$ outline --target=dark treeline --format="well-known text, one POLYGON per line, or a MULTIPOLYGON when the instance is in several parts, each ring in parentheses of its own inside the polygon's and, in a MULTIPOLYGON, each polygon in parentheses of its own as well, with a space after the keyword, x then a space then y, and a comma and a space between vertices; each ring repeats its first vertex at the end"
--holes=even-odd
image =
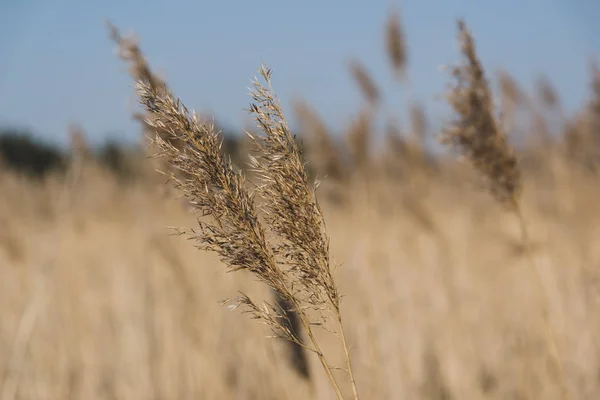
POLYGON ((67 164, 67 154, 57 146, 47 143, 33 136, 29 131, 10 128, 0 130, 0 163, 3 168, 7 168, 24 174, 33 177, 39 178, 52 171, 63 171, 67 164))
MULTIPOLYGON (((51 173, 65 173, 74 155, 72 150, 43 140, 29 131, 17 128, 0 128, 0 168, 7 169, 34 179, 40 179, 51 173)), ((132 178, 136 171, 132 166, 131 160, 135 158, 144 157, 143 149, 139 146, 129 144, 110 139, 88 150, 86 156, 107 170, 122 178, 132 178)), ((226 132, 223 135, 223 150, 230 155, 235 163, 241 166, 245 162, 239 158, 240 137, 226 132)))

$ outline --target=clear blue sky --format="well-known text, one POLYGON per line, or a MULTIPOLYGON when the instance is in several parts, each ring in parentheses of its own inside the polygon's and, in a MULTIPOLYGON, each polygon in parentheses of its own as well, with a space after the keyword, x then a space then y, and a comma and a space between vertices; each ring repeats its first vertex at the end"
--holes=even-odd
POLYGON ((0 125, 25 126, 46 138, 65 142, 68 123, 81 123, 94 142, 109 136, 133 140, 138 136, 138 126, 129 119, 134 103, 132 84, 108 37, 103 20, 108 18, 125 33, 135 32, 152 66, 165 76, 177 95, 190 107, 211 112, 222 122, 234 127, 242 126, 248 101, 247 88, 261 59, 274 70, 274 86, 286 107, 293 96, 302 96, 317 107, 331 127, 341 128, 360 105, 360 97, 347 71, 347 60, 353 56, 361 60, 385 89, 384 93, 390 106, 402 111, 406 90, 393 85, 384 50, 383 26, 391 6, 397 6, 402 13, 410 59, 409 74, 415 96, 426 104, 431 117, 443 116, 444 105, 434 97, 445 89, 448 78, 438 67, 458 60, 455 35, 457 17, 464 17, 475 36, 480 55, 491 77, 498 68, 507 68, 525 88, 530 89, 539 73, 545 73, 558 89, 568 110, 573 110, 582 103, 588 94, 590 56, 600 53, 600 4, 595 0, 483 0, 325 1, 293 1, 106 0, 102 1, 61 0, 0 0, 0 125))

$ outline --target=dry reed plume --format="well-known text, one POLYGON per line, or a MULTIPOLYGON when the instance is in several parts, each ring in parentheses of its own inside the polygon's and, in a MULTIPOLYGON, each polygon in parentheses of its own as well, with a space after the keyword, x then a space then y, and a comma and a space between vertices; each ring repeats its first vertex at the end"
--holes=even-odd
MULTIPOLYGON (((214 222, 198 221, 199 229, 187 233, 202 249, 216 252, 231 271, 248 270, 285 299, 292 309, 281 310, 266 302, 261 306, 244 294, 233 303, 233 307, 243 306, 244 310, 271 327, 275 334, 301 346, 317 355, 339 399, 344 397, 332 372, 332 368, 314 335, 314 326, 326 323, 328 307, 337 321, 355 399, 358 397, 340 313, 340 297, 330 270, 328 240, 324 232, 324 223, 314 195, 309 188, 305 169, 278 102, 270 90, 255 82, 251 109, 264 135, 255 136, 254 141, 260 150, 251 164, 263 183, 256 188, 264 202, 262 209, 269 230, 278 239, 267 239, 267 234, 254 208, 254 198, 246 189, 243 176, 221 152, 219 139, 213 125, 201 121, 181 104, 163 84, 159 87, 138 77, 137 88, 140 102, 147 112, 146 123, 158 132, 166 132, 181 145, 177 148, 159 134, 152 140, 160 150, 157 155, 190 178, 178 178, 173 172, 169 177, 203 217, 210 216, 214 222), (310 343, 306 343, 283 322, 290 311, 297 313, 310 343), (308 314, 311 310, 319 314, 316 320, 308 314)), ((270 84, 270 72, 264 65, 260 71, 265 80, 270 84)))
POLYGON ((361 90, 362 93, 365 98, 372 106, 376 106, 380 100, 380 93, 378 88, 374 81, 369 74, 366 69, 358 60, 353 60, 349 63, 349 67, 352 75, 361 90))
POLYGON ((388 56, 395 72, 398 78, 405 78, 406 72, 407 56, 404 35, 402 27, 399 21, 399 15, 397 11, 393 11, 388 18, 386 29, 386 44, 388 56))
POLYGON ((482 175, 487 178, 491 191, 501 203, 514 207, 518 202, 522 187, 521 175, 514 152, 507 144, 505 135, 495 118, 490 91, 481 65, 476 54, 473 40, 464 23, 459 21, 459 33, 462 53, 465 59, 465 64, 452 70, 452 75, 457 80, 448 97, 448 101, 457 116, 456 120, 446 129, 441 137, 442 143, 457 147, 482 175))
POLYGON ((451 89, 448 100, 457 116, 454 122, 446 129, 442 138, 443 143, 456 146, 482 175, 487 178, 491 193, 504 205, 514 212, 518 219, 520 225, 524 250, 541 295, 543 296, 542 315, 548 348, 560 382, 564 398, 570 398, 555 332, 549 323, 548 296, 537 267, 531 255, 529 236, 521 207, 522 181, 521 173, 514 150, 509 146, 501 126, 496 120, 489 87, 481 64, 477 56, 473 38, 462 19, 458 24, 460 46, 464 61, 462 65, 453 69, 452 74, 456 80, 455 86, 451 89))

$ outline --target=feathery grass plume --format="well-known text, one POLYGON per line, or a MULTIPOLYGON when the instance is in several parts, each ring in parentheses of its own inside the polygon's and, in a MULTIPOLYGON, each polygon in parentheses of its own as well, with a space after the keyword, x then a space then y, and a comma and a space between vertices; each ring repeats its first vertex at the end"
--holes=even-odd
POLYGON ((352 59, 349 63, 349 68, 352 75, 354 79, 357 83, 363 95, 370 105, 375 106, 380 102, 380 92, 375 82, 370 75, 364 66, 357 60, 352 59))
POLYGON ((488 179, 491 191, 500 202, 514 208, 519 198, 522 189, 521 174, 514 151, 508 146, 504 133, 494 117, 491 95, 483 70, 477 56, 472 38, 463 21, 459 21, 459 31, 461 48, 465 61, 464 65, 453 68, 452 73, 456 81, 447 98, 457 117, 441 136, 441 143, 457 147, 474 166, 478 170, 488 179))
MULTIPOLYGON (((164 86, 159 92, 149 83, 138 79, 137 90, 140 101, 147 111, 146 123, 151 127, 168 133, 182 145, 179 149, 157 134, 153 140, 159 151, 156 156, 166 159, 175 169, 184 173, 184 178, 172 171, 170 177, 176 186, 189 200, 201 217, 212 217, 212 221, 198 220, 199 229, 179 232, 188 236, 201 249, 216 252, 230 271, 247 270, 297 308, 299 301, 289 285, 289 279, 278 264, 267 240, 265 230, 259 221, 254 205, 253 196, 245 189, 243 175, 222 152, 220 139, 212 124, 200 122, 194 112, 191 116, 185 106, 164 86)), ((308 348, 284 321, 287 313, 266 302, 261 307, 243 293, 231 308, 243 307, 244 311, 268 325, 276 335, 308 348)), ((324 357, 315 342, 311 350, 324 357)), ((336 393, 340 390, 335 385, 336 393)))
MULTIPOLYGON (((301 338, 303 329, 300 317, 295 310, 294 304, 291 303, 277 291, 273 291, 275 306, 284 315, 280 320, 281 324, 295 335, 301 338)), ((286 341, 287 353, 289 357, 290 364, 299 375, 305 379, 310 380, 311 377, 307 352, 303 346, 291 341, 286 341)), ((248 125, 243 129, 247 134, 238 139, 240 145, 244 147, 244 152, 246 160, 254 156, 258 156, 257 152, 258 150, 255 145, 254 136, 259 133, 254 125, 254 121, 250 119, 246 121, 248 125)), ((255 171, 251 170, 249 163, 247 161, 243 164, 247 167, 243 169, 244 174, 252 181, 256 179, 255 171)), ((241 164, 237 164, 241 168, 241 164)))
MULTIPOLYGON (((131 76, 135 79, 146 83, 153 88, 153 90, 163 97, 167 88, 166 83, 152 71, 138 44, 137 40, 133 37, 123 37, 117 28, 109 22, 107 22, 111 39, 118 47, 118 54, 121 59, 129 63, 129 71, 131 76)), ((157 134, 167 141, 171 141, 174 146, 179 147, 183 144, 176 141, 177 140, 169 135, 168 127, 162 128, 154 128, 147 124, 145 116, 140 114, 135 113, 133 118, 142 124, 142 129, 145 137, 149 136, 152 137, 157 134)))
POLYGON ((254 88, 251 94, 253 101, 250 108, 260 129, 265 133, 252 136, 258 148, 257 156, 251 158, 251 166, 264 184, 258 187, 258 192, 265 201, 264 210, 265 218, 269 226, 277 235, 285 240, 274 249, 274 253, 283 259, 293 272, 298 274, 294 286, 301 289, 298 294, 310 296, 305 300, 318 309, 329 302, 337 309, 339 308, 339 295, 329 268, 328 240, 324 232, 324 222, 316 201, 316 196, 310 189, 304 165, 301 160, 300 152, 289 129, 281 108, 270 86, 271 71, 262 64, 259 71, 269 86, 265 87, 257 80, 253 81, 254 88))
MULTIPOLYGON (((182 192, 201 216, 198 220, 199 229, 179 230, 179 234, 186 234, 201 249, 216 252, 230 271, 247 270, 281 296, 299 315, 303 326, 310 340, 310 344, 305 344, 285 321, 288 310, 281 310, 276 306, 265 302, 259 305, 243 293, 232 308, 241 306, 245 312, 269 326, 276 336, 292 341, 317 355, 339 399, 342 399, 342 393, 329 365, 312 332, 314 322, 307 314, 306 307, 317 307, 324 293, 330 299, 339 311, 339 296, 331 276, 325 276, 328 271, 317 271, 298 264, 298 270, 285 269, 279 263, 281 256, 273 251, 282 251, 283 247, 274 245, 267 240, 265 229, 259 220, 255 209, 253 196, 247 191, 242 173, 232 165, 231 160, 223 154, 221 147, 222 142, 212 123, 201 122, 195 113, 190 113, 165 85, 157 86, 142 79, 137 80, 136 86, 140 104, 146 109, 145 122, 156 132, 168 132, 169 138, 177 140, 181 145, 177 147, 157 133, 152 140, 158 150, 156 156, 164 159, 176 169, 168 174, 176 188, 182 192)), ((306 237, 287 230, 283 231, 292 240, 300 241, 290 243, 289 253, 295 252, 293 245, 302 242, 306 237)), ((292 193, 301 182, 293 181, 287 182, 292 193)), ((272 225, 271 230, 283 229, 284 223, 272 225)), ((296 248, 297 264, 303 255, 296 248)), ((319 247, 314 251, 327 251, 319 247)), ((312 257, 322 256, 310 253, 312 257)))
POLYGON ((219 139, 212 124, 200 122, 194 112, 191 116, 185 107, 164 85, 159 92, 149 83, 138 79, 137 92, 141 103, 147 111, 146 123, 153 128, 166 131, 183 144, 181 149, 177 148, 157 134, 153 140, 160 151, 155 155, 167 160, 177 169, 187 174, 190 178, 184 179, 171 175, 176 187, 191 200, 191 205, 204 216, 211 216, 215 222, 198 221, 199 229, 188 232, 201 249, 214 251, 221 257, 221 261, 231 270, 247 270, 258 276, 260 280, 275 289, 281 289, 285 279, 266 243, 265 232, 259 222, 254 208, 253 199, 244 186, 244 179, 242 175, 221 152, 219 139))
POLYGON ((399 13, 394 9, 390 14, 386 26, 386 42, 387 54, 397 78, 401 79, 405 78, 406 73, 407 55, 404 34, 399 17, 399 13))
MULTIPOLYGON (((339 334, 345 353, 348 371, 355 399, 358 397, 340 312, 340 295, 332 274, 329 256, 329 239, 325 230, 325 222, 314 191, 310 188, 305 167, 301 159, 301 154, 292 135, 280 104, 271 86, 271 70, 262 63, 259 72, 266 83, 266 87, 257 78, 253 81, 252 100, 250 111, 262 133, 253 137, 258 150, 257 157, 251 158, 251 165, 257 173, 262 183, 257 190, 264 201, 262 209, 269 227, 281 240, 272 248, 277 260, 286 267, 286 275, 289 279, 297 305, 303 304, 321 315, 322 319, 327 320, 326 310, 332 311, 338 324, 339 334)), ((297 311, 306 317, 305 308, 297 308, 297 311)), ((305 327, 309 336, 312 337, 310 326, 305 327)))
POLYGON ((153 89, 153 90, 162 92, 161 95, 164 95, 166 89, 164 81, 157 76, 152 72, 146 59, 140 49, 136 40, 132 37, 127 38, 123 37, 115 26, 108 22, 107 23, 111 39, 119 46, 119 56, 124 60, 130 62, 130 73, 138 80, 148 83, 153 89))
MULTIPOLYGON (((264 229, 260 224, 254 206, 253 199, 244 186, 244 178, 239 170, 235 169, 231 162, 221 151, 221 142, 212 124, 200 122, 194 112, 192 116, 181 102, 164 86, 158 91, 150 83, 138 79, 137 90, 140 101, 148 113, 145 121, 150 127, 167 132, 182 144, 182 148, 177 148, 157 134, 153 140, 159 150, 155 156, 165 159, 178 170, 184 172, 187 178, 179 178, 173 171, 170 175, 176 186, 190 201, 193 207, 204 217, 210 216, 215 221, 209 222, 198 219, 199 229, 193 229, 187 233, 200 249, 217 252, 223 262, 231 271, 248 270, 273 289, 291 296, 286 288, 286 280, 282 270, 278 266, 267 243, 264 229)), ((267 307, 264 311, 269 324, 275 329, 281 328, 268 315, 274 307, 267 307)), ((247 304, 249 300, 243 299, 242 304, 247 304)), ((292 341, 299 338, 287 337, 292 341)))
POLYGON ((542 319, 547 347, 559 377, 563 398, 570 398, 558 349, 554 332, 548 320, 548 297, 539 272, 531 254, 528 230, 521 208, 521 173, 513 149, 509 147, 504 134, 494 116, 490 90, 486 81, 483 68, 477 56, 473 39, 464 22, 459 19, 458 26, 461 51, 465 60, 464 64, 453 69, 452 74, 457 81, 447 99, 457 115, 456 119, 444 133, 442 139, 443 143, 458 146, 475 168, 489 180, 491 191, 500 202, 509 207, 518 219, 525 253, 542 300, 542 319))

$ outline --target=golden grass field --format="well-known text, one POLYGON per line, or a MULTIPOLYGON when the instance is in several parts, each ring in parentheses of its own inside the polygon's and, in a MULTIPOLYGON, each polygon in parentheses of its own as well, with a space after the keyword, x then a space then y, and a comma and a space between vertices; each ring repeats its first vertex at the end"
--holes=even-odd
MULTIPOLYGON (((524 180, 519 209, 527 225, 529 242, 524 244, 518 217, 478 185, 480 177, 468 166, 444 157, 426 160, 417 141, 388 136, 396 146, 367 150, 372 133, 359 123, 348 131, 344 144, 354 161, 352 166, 335 164, 331 138, 317 128, 316 116, 300 106, 308 148, 307 158, 318 174, 330 176, 317 191, 331 241, 330 258, 337 266, 333 275, 343 296, 341 312, 361 399, 564 399, 566 395, 560 384, 563 377, 570 399, 600 399, 600 187, 589 144, 598 144, 595 132, 567 120, 562 134, 550 141, 541 125, 517 154, 524 180), (561 373, 548 350, 547 332, 553 332, 561 373)), ((248 270, 228 274, 215 254, 197 250, 186 238, 169 235, 168 226, 193 228, 196 223, 189 204, 152 173, 149 160, 140 159, 145 174, 126 186, 92 160, 73 162, 67 174, 53 174, 38 182, 10 171, 0 171, 0 400, 27 399, 336 399, 317 357, 309 354, 310 378, 302 378, 291 366, 289 348, 281 339, 269 338, 269 328, 219 302, 242 292, 267 301, 272 295, 248 270)), ((317 331, 318 341, 333 363, 343 367, 344 355, 336 340, 324 331, 317 331)), ((348 399, 353 396, 344 371, 335 372, 348 399)), ((600 110, 589 108, 585 121, 599 120, 600 110)), ((522 102, 504 86, 504 93, 522 108, 522 102)))
MULTIPOLYGON (((280 340, 263 338, 269 333, 263 326, 217 303, 240 290, 261 293, 261 287, 246 273, 225 274, 216 257, 196 250, 180 237, 169 237, 166 226, 194 226, 185 206, 150 185, 121 188, 110 175, 86 168, 75 186, 66 188, 60 179, 49 179, 40 185, 2 173, 0 262, 2 266, 0 301, 3 311, 0 338, 0 366, 5 376, 4 396, 8 396, 6 382, 18 378, 18 396, 5 398, 40 399, 128 399, 132 398, 271 399, 330 398, 329 389, 312 358, 313 389, 291 369, 280 340)), ((386 194, 385 206, 369 202, 358 189, 350 191, 348 206, 324 204, 334 259, 344 264, 336 273, 344 297, 343 310, 358 381, 364 399, 524 398, 551 399, 558 392, 546 369, 538 326, 539 302, 519 244, 518 223, 482 193, 437 181, 425 193, 379 186, 370 190, 386 194)), ((593 399, 600 395, 598 341, 600 333, 598 265, 600 258, 597 199, 600 193, 594 179, 568 178, 569 187, 531 182, 525 198, 536 262, 540 265, 551 302, 550 320, 557 332, 569 382, 576 399, 593 399)))

